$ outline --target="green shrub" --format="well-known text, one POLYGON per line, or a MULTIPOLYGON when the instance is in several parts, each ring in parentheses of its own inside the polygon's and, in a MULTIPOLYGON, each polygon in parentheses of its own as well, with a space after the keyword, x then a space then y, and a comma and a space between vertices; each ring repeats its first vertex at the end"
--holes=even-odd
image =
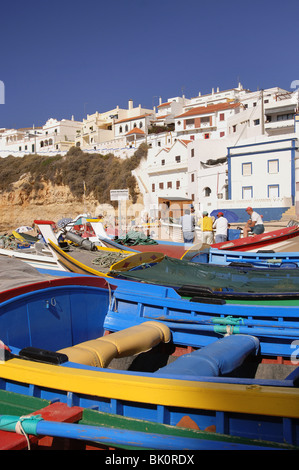
POLYGON ((129 193, 133 203, 135 203, 138 195, 136 180, 131 171, 137 168, 142 158, 147 156, 147 144, 141 144, 132 157, 123 160, 115 157, 111 154, 104 155, 84 153, 79 147, 72 147, 64 157, 59 155, 52 157, 29 155, 21 158, 10 156, 6 158, 0 158, 0 192, 12 192, 14 184, 24 175, 28 176, 22 188, 28 197, 43 188, 43 182, 49 182, 53 184, 68 186, 74 197, 81 201, 84 194, 84 187, 86 196, 93 194, 100 203, 110 203, 110 189, 129 189, 129 193))

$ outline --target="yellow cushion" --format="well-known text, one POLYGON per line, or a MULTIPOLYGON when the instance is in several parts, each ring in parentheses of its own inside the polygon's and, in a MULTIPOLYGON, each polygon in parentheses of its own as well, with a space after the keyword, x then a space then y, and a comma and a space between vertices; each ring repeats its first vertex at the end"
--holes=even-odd
POLYGON ((138 354, 149 350, 161 342, 169 342, 171 338, 171 333, 168 327, 161 322, 150 321, 102 337, 94 340, 87 341, 71 347, 60 350, 59 352, 66 354, 71 362, 100 367, 107 367, 113 358, 118 358, 138 354))

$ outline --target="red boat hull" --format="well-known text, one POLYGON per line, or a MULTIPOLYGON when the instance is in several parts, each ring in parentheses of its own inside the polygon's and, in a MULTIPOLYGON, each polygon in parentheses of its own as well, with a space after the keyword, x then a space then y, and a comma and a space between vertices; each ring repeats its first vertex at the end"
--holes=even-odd
POLYGON ((229 250, 246 251, 258 249, 265 247, 269 247, 280 242, 294 238, 299 236, 299 227, 295 226, 292 226, 269 232, 264 232, 263 234, 251 236, 247 237, 211 245, 211 247, 221 250, 229 250))

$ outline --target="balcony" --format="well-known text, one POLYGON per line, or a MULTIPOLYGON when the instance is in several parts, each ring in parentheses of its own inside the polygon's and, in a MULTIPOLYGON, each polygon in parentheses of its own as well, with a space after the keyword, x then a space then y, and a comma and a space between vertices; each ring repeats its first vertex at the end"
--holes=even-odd
POLYGON ((174 172, 178 172, 187 171, 188 169, 188 165, 187 161, 183 161, 178 163, 176 162, 170 162, 163 165, 160 162, 155 164, 149 165, 148 170, 148 174, 157 174, 174 172))

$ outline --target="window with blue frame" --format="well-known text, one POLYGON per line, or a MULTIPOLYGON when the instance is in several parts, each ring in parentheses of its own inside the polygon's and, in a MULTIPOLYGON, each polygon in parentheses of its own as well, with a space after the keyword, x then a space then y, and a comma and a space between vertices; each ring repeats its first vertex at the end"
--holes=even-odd
POLYGON ((246 163, 242 163, 242 175, 244 176, 248 176, 252 175, 252 162, 244 162, 246 163))
POLYGON ((267 172, 270 174, 275 174, 279 172, 279 160, 277 159, 267 160, 267 172))
POLYGON ((268 185, 268 198, 273 198, 280 197, 280 189, 278 184, 274 185, 268 185))
POLYGON ((253 197, 253 187, 251 186, 246 186, 242 187, 242 199, 247 200, 252 199, 253 197))

